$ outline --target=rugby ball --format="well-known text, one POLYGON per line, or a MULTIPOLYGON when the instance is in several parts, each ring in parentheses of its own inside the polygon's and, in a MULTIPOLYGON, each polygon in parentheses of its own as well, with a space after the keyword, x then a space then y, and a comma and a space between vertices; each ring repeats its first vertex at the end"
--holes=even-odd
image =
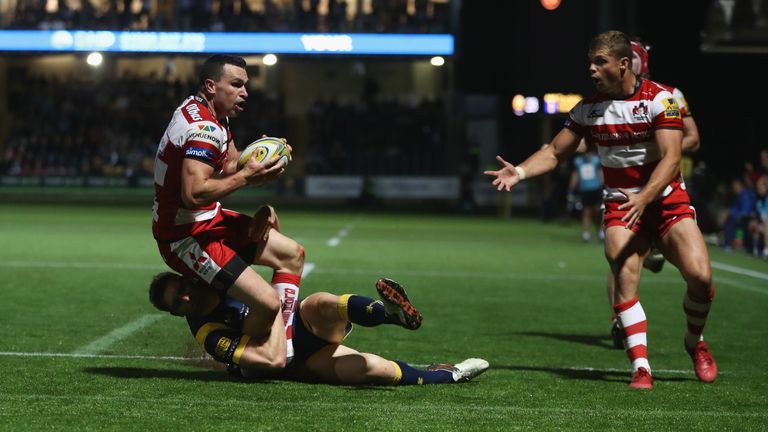
POLYGON ((269 161, 276 158, 283 158, 286 167, 289 161, 290 150, 283 139, 272 137, 264 137, 249 144, 241 153, 237 165, 238 169, 242 169, 254 153, 257 162, 269 161))

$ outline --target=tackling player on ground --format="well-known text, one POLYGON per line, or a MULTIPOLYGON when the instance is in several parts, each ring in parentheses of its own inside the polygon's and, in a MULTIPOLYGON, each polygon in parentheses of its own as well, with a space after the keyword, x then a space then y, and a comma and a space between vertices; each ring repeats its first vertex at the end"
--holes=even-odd
MULTIPOLYGON (((304 262, 304 250, 299 244, 278 232, 277 218, 271 207, 263 206, 253 218, 223 208, 218 200, 247 185, 261 185, 271 182, 284 172, 284 162, 276 159, 259 164, 253 155, 241 170, 237 170, 238 153, 229 130, 229 119, 243 111, 248 95, 246 88, 248 80, 245 61, 240 57, 225 55, 213 55, 201 66, 198 93, 185 99, 176 110, 159 144, 155 161, 155 196, 152 231, 164 260, 170 268, 186 276, 198 278, 210 288, 229 295, 246 304, 252 312, 244 322, 244 333, 257 338, 268 336, 280 308, 286 289, 297 291, 304 262), (249 266, 254 263, 269 266, 275 270, 271 286, 249 266)), ((286 337, 282 331, 277 334, 286 337)))
POLYGON ((438 364, 422 370, 401 361, 391 361, 374 354, 359 352, 341 344, 352 329, 352 323, 367 327, 382 325, 397 325, 412 330, 420 328, 422 316, 411 303, 404 289, 396 282, 389 279, 381 279, 375 283, 381 300, 377 301, 364 296, 348 294, 338 296, 323 292, 315 293, 300 301, 289 303, 295 306, 295 313, 287 324, 279 317, 274 321, 272 335, 261 340, 242 334, 242 324, 249 314, 248 307, 231 298, 208 289, 199 281, 168 272, 156 275, 150 286, 149 295, 151 303, 157 308, 177 316, 185 316, 191 331, 198 343, 216 360, 225 364, 234 376, 243 378, 278 377, 314 382, 350 385, 391 385, 438 384, 468 381, 488 369, 488 363, 481 359, 468 359, 456 365, 438 364), (279 345, 285 340, 274 336, 284 325, 293 335, 294 355, 287 357, 279 345))
POLYGON ((609 31, 594 37, 589 48, 589 71, 597 92, 594 96, 583 100, 572 109, 564 127, 554 138, 551 144, 541 149, 517 166, 497 157, 502 166, 497 171, 485 171, 486 175, 494 177, 492 184, 499 190, 509 190, 522 180, 549 172, 575 152, 582 137, 599 151, 605 185, 604 201, 605 207, 604 222, 606 229, 605 254, 610 266, 616 288, 613 307, 624 330, 626 350, 632 366, 631 388, 649 389, 653 387, 653 377, 647 354, 647 319, 637 294, 643 259, 655 243, 664 251, 665 255, 680 271, 687 285, 684 306, 688 329, 684 336, 684 347, 693 360, 696 374, 701 381, 713 382, 717 375, 717 367, 705 342, 700 340, 714 296, 708 253, 686 190, 682 187, 679 170, 683 133, 682 115, 676 100, 670 92, 658 84, 635 75, 632 70, 632 50, 629 38, 623 32, 609 31))

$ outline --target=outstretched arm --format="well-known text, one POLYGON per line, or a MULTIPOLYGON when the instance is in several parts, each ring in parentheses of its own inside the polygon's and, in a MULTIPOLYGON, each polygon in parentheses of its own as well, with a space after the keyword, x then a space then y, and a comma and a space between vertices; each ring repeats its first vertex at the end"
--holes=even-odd
POLYGON ((500 156, 495 157, 502 167, 498 170, 484 171, 484 174, 495 178, 492 183, 499 191, 503 189, 508 191, 523 179, 540 175, 554 170, 559 162, 571 156, 577 149, 581 137, 568 128, 563 128, 554 138, 551 144, 543 147, 532 155, 522 163, 516 166, 506 161, 500 156))

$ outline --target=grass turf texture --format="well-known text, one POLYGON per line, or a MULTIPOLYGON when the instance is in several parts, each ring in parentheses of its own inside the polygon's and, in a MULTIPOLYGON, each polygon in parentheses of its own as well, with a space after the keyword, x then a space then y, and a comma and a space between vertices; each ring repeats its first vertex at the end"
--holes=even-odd
MULTIPOLYGON (((150 233, 149 208, 18 205, 0 206, 0 333, 0 430, 182 430, 411 430, 628 429, 765 430, 768 419, 767 330, 768 280, 713 269, 718 291, 706 335, 722 373, 714 385, 699 384, 681 344, 685 321, 681 306, 684 286, 674 267, 668 265, 658 276, 644 271, 640 292, 649 321, 649 354, 657 385, 651 392, 630 391, 627 355, 611 348, 608 336, 610 311, 605 295, 606 268, 600 243, 581 243, 579 227, 482 217, 451 217, 386 214, 280 211, 282 230, 306 246, 307 260, 317 266, 302 283, 301 296, 317 291, 374 295, 373 282, 383 275, 402 282, 426 319, 416 333, 389 326, 372 329, 357 327, 346 342, 352 347, 420 365, 481 356, 491 362, 491 370, 469 384, 444 386, 357 388, 287 382, 235 383, 221 370, 207 368, 191 361, 156 358, 201 356, 183 320, 155 312, 147 302, 147 284, 153 274, 165 269, 150 233), (338 246, 328 247, 328 239, 339 238, 338 246)), ((768 274, 767 262, 712 249, 712 260, 768 274)))

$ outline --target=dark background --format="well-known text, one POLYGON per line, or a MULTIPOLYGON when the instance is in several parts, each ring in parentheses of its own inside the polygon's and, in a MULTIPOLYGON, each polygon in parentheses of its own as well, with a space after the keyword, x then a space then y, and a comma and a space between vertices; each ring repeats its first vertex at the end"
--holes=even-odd
MULTIPOLYGON (((614 29, 638 36, 651 46, 650 65, 652 79, 680 88, 684 92, 700 130, 702 147, 695 159, 707 162, 710 175, 728 177, 740 174, 745 159, 755 161, 760 150, 768 147, 768 141, 759 133, 758 124, 765 121, 767 95, 764 82, 768 76, 768 54, 720 54, 702 53, 700 48, 710 1, 650 1, 564 0, 556 11, 546 11, 537 0, 513 1, 465 1, 463 3, 457 43, 456 84, 460 92, 498 94, 501 125, 501 150, 515 161, 533 151, 541 144, 539 123, 529 118, 518 118, 511 113, 510 104, 512 96, 519 93, 541 97, 545 92, 579 93, 587 96, 594 90, 588 76, 586 53, 590 38, 602 31, 614 29)), ((554 127, 554 133, 560 128, 559 118, 554 127)))

